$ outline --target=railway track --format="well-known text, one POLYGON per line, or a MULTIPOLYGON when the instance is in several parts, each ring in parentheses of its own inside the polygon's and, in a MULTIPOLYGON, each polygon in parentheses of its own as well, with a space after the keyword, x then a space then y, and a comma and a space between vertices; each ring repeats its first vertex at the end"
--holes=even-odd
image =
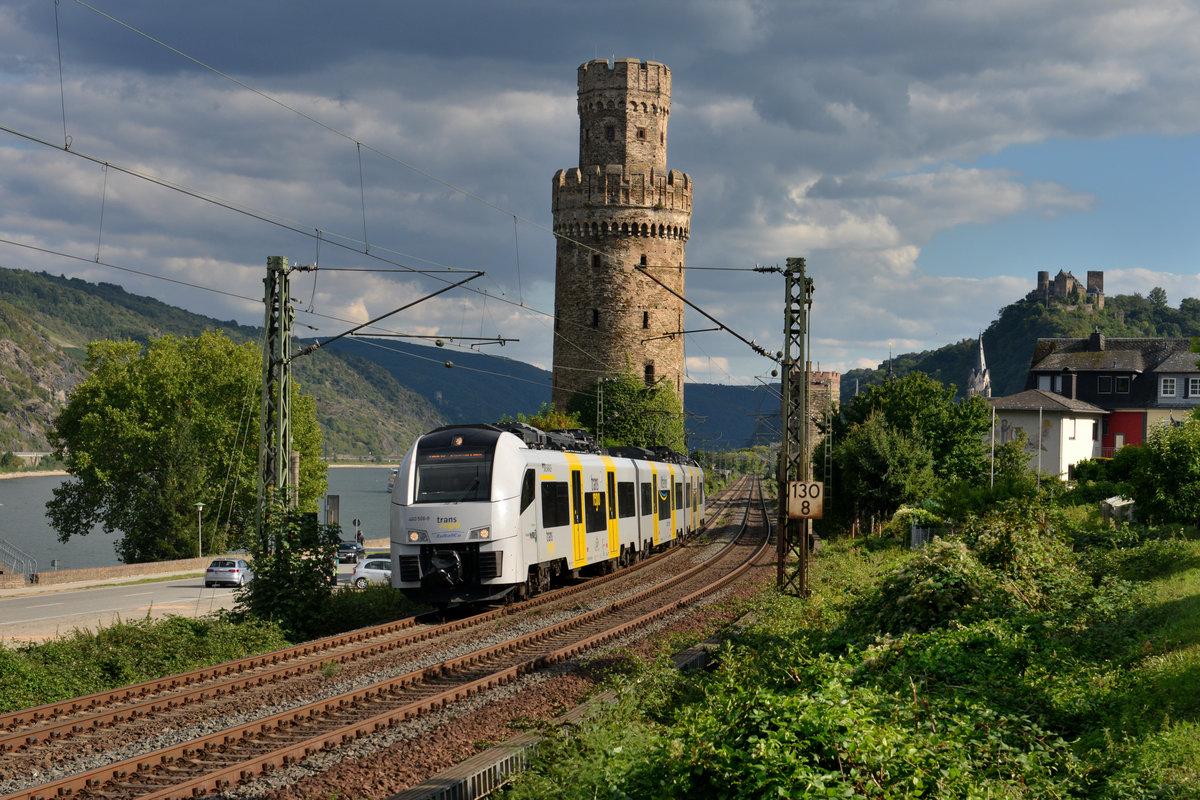
MULTIPOLYGON (((731 580, 753 560, 744 544, 731 544, 713 557, 626 598, 492 646, 379 680, 366 686, 217 730, 190 740, 15 792, 4 799, 61 797, 186 797, 213 792, 378 730, 405 724, 407 720, 571 657, 654 620, 731 580)), ((127 689, 0 717, 0 724, 11 727, 0 742, 7 751, 0 760, 0 767, 8 776, 23 756, 74 737, 82 737, 191 704, 204 704, 274 680, 293 680, 322 669, 322 665, 375 658, 420 643, 441 641, 507 615, 532 612, 551 603, 573 603, 584 591, 621 578, 636 580, 638 572, 682 549, 674 548, 631 569, 477 616, 440 625, 425 625, 409 620, 127 689)), ((718 508, 708 519, 720 519, 725 510, 718 508)))

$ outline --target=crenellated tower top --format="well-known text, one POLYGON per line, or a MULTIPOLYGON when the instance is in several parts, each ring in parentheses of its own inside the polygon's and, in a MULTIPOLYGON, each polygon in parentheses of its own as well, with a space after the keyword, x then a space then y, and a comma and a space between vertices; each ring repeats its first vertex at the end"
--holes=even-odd
POLYGON ((595 60, 582 64, 578 69, 578 111, 580 119, 579 168, 620 164, 634 170, 649 168, 661 173, 666 171, 667 124, 670 115, 671 71, 665 64, 634 59, 615 59, 611 64, 606 60, 595 60))
POLYGON ((667 380, 682 401, 684 369, 684 267, 692 207, 692 182, 686 173, 666 168, 667 124, 670 113, 671 71, 663 64, 633 59, 587 61, 578 68, 578 111, 580 119, 580 165, 556 172, 552 184, 553 229, 556 236, 555 335, 552 400, 561 409, 580 391, 595 391, 598 379, 632 371, 650 386, 667 380))

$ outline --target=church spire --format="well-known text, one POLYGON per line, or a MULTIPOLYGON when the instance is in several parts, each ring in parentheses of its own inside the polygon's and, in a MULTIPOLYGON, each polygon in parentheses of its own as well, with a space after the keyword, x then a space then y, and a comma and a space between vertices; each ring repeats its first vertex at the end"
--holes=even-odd
POLYGON ((978 395, 989 399, 992 395, 990 374, 986 363, 981 333, 978 340, 978 347, 975 364, 971 371, 967 385, 967 397, 978 395))

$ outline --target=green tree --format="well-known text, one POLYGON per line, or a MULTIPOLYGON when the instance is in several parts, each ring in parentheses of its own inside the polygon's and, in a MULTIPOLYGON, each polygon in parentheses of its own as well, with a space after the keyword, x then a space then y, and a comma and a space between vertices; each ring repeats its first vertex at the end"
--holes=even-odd
POLYGON ((873 517, 879 520, 888 519, 901 505, 917 503, 933 491, 937 482, 932 451, 921 441, 910 433, 889 424, 882 413, 873 413, 861 422, 855 423, 837 443, 834 453, 834 484, 840 488, 835 498, 843 498, 842 514, 857 519, 873 517))
MULTIPOLYGON (((46 511, 61 541, 90 533, 97 524, 106 534, 122 533, 114 546, 125 563, 191 557, 197 555, 197 503, 204 503, 204 553, 248 544, 255 521, 261 356, 252 344, 237 346, 221 333, 209 331, 196 338, 161 337, 144 346, 132 341, 96 341, 89 344, 85 366, 90 374, 75 389, 50 434, 55 453, 72 477, 56 489, 46 511)), ((293 445, 301 457, 300 509, 315 510, 326 485, 326 467, 320 460, 320 436, 312 400, 297 393, 292 404, 293 445)))
POLYGON ((955 403, 955 386, 946 387, 923 373, 913 372, 900 379, 869 387, 842 409, 834 424, 835 446, 854 425, 862 425, 870 416, 881 415, 882 423, 922 443, 931 453, 935 472, 940 480, 983 480, 989 473, 988 445, 985 437, 990 428, 990 411, 986 401, 978 396, 955 403))
POLYGON ((306 640, 318 634, 324 621, 335 581, 337 566, 336 556, 341 534, 339 526, 319 524, 315 514, 307 514, 294 509, 271 506, 265 510, 263 528, 267 535, 261 540, 255 539, 250 543, 255 579, 239 594, 239 608, 258 618, 278 623, 292 641, 306 640))
POLYGON ((583 422, 583 426, 595 435, 596 411, 599 392, 603 392, 603 446, 666 446, 680 452, 686 452, 682 406, 668 381, 661 381, 648 386, 637 376, 627 371, 614 377, 602 379, 590 387, 576 393, 565 410, 583 422))
POLYGON ((528 415, 521 413, 517 413, 517 421, 527 424, 544 431, 551 430, 571 429, 583 427, 577 415, 564 412, 558 409, 549 403, 543 402, 536 414, 528 415))
POLYGON ((1167 294, 1162 287, 1154 286, 1147 295, 1147 299, 1154 308, 1158 310, 1166 309, 1168 302, 1167 294))
POLYGON ((1200 524, 1200 420, 1190 418, 1181 425, 1162 425, 1154 427, 1141 448, 1122 448, 1118 455, 1125 454, 1126 449, 1136 453, 1135 466, 1126 476, 1126 483, 1136 504, 1140 516, 1150 522, 1181 522, 1195 525, 1200 524))

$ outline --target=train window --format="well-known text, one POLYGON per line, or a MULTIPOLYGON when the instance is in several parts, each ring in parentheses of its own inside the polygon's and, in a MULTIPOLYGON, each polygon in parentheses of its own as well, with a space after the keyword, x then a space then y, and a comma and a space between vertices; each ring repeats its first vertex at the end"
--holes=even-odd
POLYGON ((568 485, 564 480, 557 482, 543 482, 541 489, 542 524, 543 528, 550 528, 569 525, 570 521, 568 485))
POLYGON ((677 510, 683 508, 683 492, 682 490, 683 484, 679 483, 675 483, 675 506, 677 510))
POLYGON ((607 472, 607 487, 608 509, 608 519, 616 519, 617 515, 617 499, 615 485, 615 473, 611 472, 607 472))
POLYGON ((524 475, 522 486, 520 510, 523 513, 533 502, 535 498, 535 474, 533 469, 527 469, 524 475))
POLYGON ((691 507, 691 490, 692 488, 690 482, 685 484, 684 485, 684 507, 691 507))
POLYGON ((584 507, 585 515, 585 528, 587 532, 595 532, 607 530, 607 520, 605 498, 604 492, 587 492, 585 499, 584 507))
POLYGON ((653 505, 653 496, 652 487, 649 482, 641 482, 641 516, 652 515, 654 510, 653 505))
POLYGON ((579 524, 583 522, 583 503, 581 481, 581 472, 578 470, 571 470, 571 489, 573 524, 579 524))
POLYGON ((671 513, 670 488, 663 490, 659 490, 658 497, 658 505, 659 519, 670 519, 671 513))
POLYGON ((439 502, 488 501, 490 497, 491 481, 491 461, 466 461, 442 463, 417 463, 415 503, 439 502))
MULTIPOLYGON (((635 499, 635 484, 632 482, 621 482, 617 484, 618 512, 618 516, 623 518, 636 516, 635 499)), ((648 489, 649 484, 642 484, 648 489)))

